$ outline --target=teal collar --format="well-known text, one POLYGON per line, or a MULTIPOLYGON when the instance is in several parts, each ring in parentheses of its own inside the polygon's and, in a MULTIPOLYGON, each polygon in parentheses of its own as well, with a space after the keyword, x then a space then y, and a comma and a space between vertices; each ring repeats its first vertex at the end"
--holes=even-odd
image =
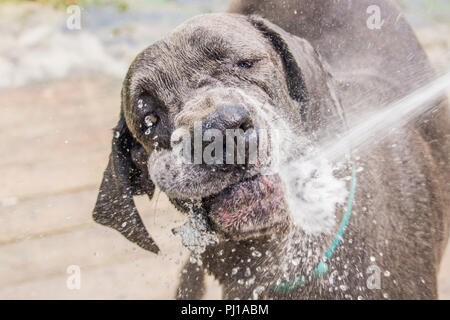
MULTIPOLYGON (((340 243, 342 242, 345 232, 347 226, 351 215, 356 189, 356 172, 354 164, 352 170, 352 180, 350 189, 350 193, 348 201, 347 209, 338 231, 331 244, 326 251, 322 260, 316 267, 314 270, 314 277, 320 278, 327 274, 329 267, 327 261, 332 257, 340 243)), ((294 290, 302 287, 309 282, 303 274, 297 274, 295 277, 288 280, 283 281, 281 284, 274 287, 274 290, 280 293, 288 293, 294 290)))

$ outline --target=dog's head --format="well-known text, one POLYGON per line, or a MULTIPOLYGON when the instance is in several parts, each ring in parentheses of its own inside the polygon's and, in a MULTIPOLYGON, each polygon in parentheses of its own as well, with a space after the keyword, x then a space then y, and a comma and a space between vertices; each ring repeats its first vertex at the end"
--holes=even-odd
POLYGON ((165 39, 144 50, 132 63, 123 85, 120 121, 114 131, 112 150, 94 213, 94 219, 119 231, 130 240, 148 250, 157 252, 158 248, 148 234, 138 214, 132 196, 146 194, 151 198, 156 186, 165 192, 178 209, 186 211, 195 203, 197 210, 208 217, 211 227, 226 237, 239 239, 276 231, 290 222, 280 177, 268 168, 274 169, 274 163, 280 161, 280 149, 289 150, 286 156, 295 154, 294 149, 301 152, 326 134, 328 123, 342 121, 342 115, 329 74, 318 55, 307 41, 289 34, 262 18, 228 14, 213 14, 196 17, 179 27, 165 39), (186 162, 186 148, 190 157, 186 162), (237 134, 228 138, 229 132, 237 134))

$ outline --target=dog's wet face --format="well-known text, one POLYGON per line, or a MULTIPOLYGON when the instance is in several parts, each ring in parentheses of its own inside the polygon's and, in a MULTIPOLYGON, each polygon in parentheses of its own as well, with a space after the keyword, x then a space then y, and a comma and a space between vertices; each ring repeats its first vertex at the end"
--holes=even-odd
MULTIPOLYGON (((125 116, 129 128, 149 154, 148 167, 151 180, 181 209, 193 200, 200 203, 216 229, 232 237, 241 237, 263 232, 288 221, 282 186, 279 176, 265 172, 274 162, 274 130, 290 127, 286 120, 300 121, 298 108, 289 97, 282 61, 268 40, 248 21, 242 17, 222 15, 207 15, 191 20, 177 29, 166 39, 148 48, 137 58, 132 67, 133 72, 129 80, 125 116), (195 137, 194 126, 200 122, 203 145, 197 150, 192 142, 192 153, 200 151, 200 162, 194 162, 195 155, 186 162, 178 146, 180 133, 188 133, 195 137), (223 161, 209 163, 205 160, 206 146, 214 142, 205 137, 208 129, 223 134, 223 161), (236 154, 227 161, 226 156, 231 146, 226 143, 226 135, 240 129, 247 149, 243 161, 238 161, 236 154), (262 152, 255 151, 253 162, 249 164, 249 145, 253 139, 257 148, 263 133, 266 137, 267 144, 262 152)), ((237 151, 238 145, 233 142, 233 148, 237 151)))
MULTIPOLYGON (((211 227, 226 237, 237 239, 247 238, 282 230, 290 223, 282 182, 277 174, 277 166, 290 156, 295 158, 297 150, 306 150, 316 134, 319 120, 326 113, 334 113, 335 98, 330 92, 331 85, 326 80, 327 75, 313 49, 306 41, 292 36, 261 18, 227 14, 212 14, 197 17, 178 27, 172 34, 143 51, 132 64, 123 85, 122 96, 122 119, 115 131, 121 134, 113 143, 113 150, 94 215, 97 221, 121 231, 127 238, 145 247, 133 232, 123 227, 129 220, 130 203, 116 210, 120 213, 111 215, 107 210, 108 188, 112 188, 116 194, 125 194, 125 199, 133 195, 145 193, 152 196, 155 185, 165 193, 178 209, 185 211, 194 206, 211 221, 211 227), (115 184, 108 183, 110 177, 114 178, 115 184)), ((140 221, 133 219, 131 223, 143 226, 140 221)))

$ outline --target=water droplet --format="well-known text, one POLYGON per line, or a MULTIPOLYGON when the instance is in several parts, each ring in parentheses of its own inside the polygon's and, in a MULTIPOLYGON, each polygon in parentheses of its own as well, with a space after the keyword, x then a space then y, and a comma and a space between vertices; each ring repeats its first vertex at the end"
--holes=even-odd
POLYGON ((389 295, 387 293, 383 293, 383 297, 386 299, 389 299, 389 295))
POLYGON ((371 256, 370 259, 371 262, 375 262, 376 260, 377 259, 373 256, 371 256))
POLYGON ((156 148, 160 145, 158 144, 160 143, 156 142, 152 145, 156 148))
POLYGON ((128 222, 124 222, 124 224, 123 222, 121 226, 123 227, 126 227, 127 223, 128 222))
POLYGON ((292 264, 295 266, 298 266, 300 263, 300 258, 297 258, 292 260, 292 264))
POLYGON ((140 109, 142 109, 144 105, 143 102, 143 101, 144 100, 140 99, 139 98, 137 107, 140 109))
POLYGON ((384 274, 385 277, 390 277, 391 273, 389 271, 385 271, 384 274))
POLYGON ((247 267, 244 275, 246 276, 244 277, 250 277, 251 275, 251 271, 249 267, 247 267))
POLYGON ((115 133, 115 137, 117 140, 120 136, 120 133, 121 132, 117 131, 115 133))
POLYGON ((239 269, 239 267, 236 267, 232 269, 232 275, 236 275, 239 269))
POLYGON ((191 264, 195 264, 197 261, 197 259, 191 256, 189 259, 189 260, 191 264))
POLYGON ((151 120, 154 120, 154 117, 148 116, 146 116, 144 122, 145 120, 145 125, 146 123, 147 127, 152 127, 154 125, 154 121, 151 120))
POLYGON ((254 277, 250 278, 250 279, 246 281, 245 285, 248 287, 248 286, 252 286, 255 282, 255 277, 254 277))
POLYGON ((152 132, 151 128, 150 128, 146 130, 145 135, 147 135, 147 136, 151 134, 152 132))
POLYGON ((252 251, 252 256, 255 257, 261 257, 262 255, 262 253, 258 251, 254 251, 253 253, 252 251))
POLYGON ((363 300, 363 297, 362 296, 358 296, 357 299, 359 300, 363 300))
POLYGON ((253 290, 252 295, 253 300, 258 300, 261 294, 264 292, 265 288, 264 286, 259 286, 257 287, 253 290))

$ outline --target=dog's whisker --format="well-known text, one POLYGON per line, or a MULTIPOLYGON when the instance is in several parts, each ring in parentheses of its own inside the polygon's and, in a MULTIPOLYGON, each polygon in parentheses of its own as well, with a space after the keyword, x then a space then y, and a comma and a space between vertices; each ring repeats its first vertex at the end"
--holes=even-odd
POLYGON ((155 201, 153 208, 154 222, 156 225, 156 221, 158 213, 158 208, 160 196, 162 191, 158 189, 155 201))

